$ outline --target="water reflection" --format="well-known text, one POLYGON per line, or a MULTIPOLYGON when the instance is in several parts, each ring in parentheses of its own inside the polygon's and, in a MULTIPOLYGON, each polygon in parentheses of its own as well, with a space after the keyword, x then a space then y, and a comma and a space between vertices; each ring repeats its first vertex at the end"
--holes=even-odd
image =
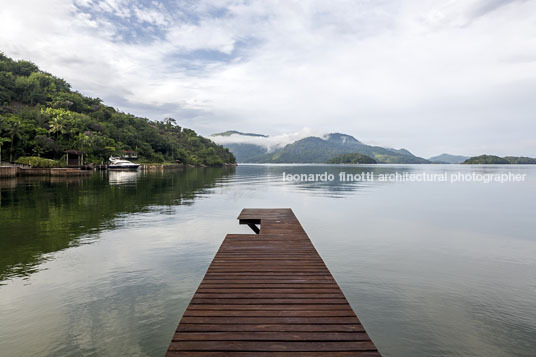
MULTIPOLYGON (((249 164, 240 166, 240 175, 232 178, 232 179, 255 184, 269 181, 271 185, 287 185, 293 190, 304 193, 333 198, 342 198, 355 191, 372 189, 378 185, 389 184, 389 182, 378 182, 377 178, 381 175, 390 174, 396 171, 402 174, 415 172, 423 170, 417 165, 412 166, 404 165, 315 165, 308 164, 280 165, 261 165, 249 164), (334 179, 325 181, 319 180, 310 181, 306 180, 285 180, 284 176, 306 175, 315 177, 322 174, 330 175, 334 179), (349 176, 354 177, 369 174, 376 179, 373 181, 353 179, 354 181, 348 180, 349 176)), ((428 167, 429 172, 439 172, 441 169, 438 164, 437 167, 428 167)))
POLYGON ((164 355, 172 333, 226 233, 249 233, 248 227, 239 227, 234 219, 243 207, 292 207, 366 328, 384 356, 532 356, 536 348, 536 273, 535 207, 536 187, 536 166, 473 167, 452 165, 395 166, 241 165, 235 170, 192 169, 179 172, 144 172, 122 178, 102 171, 84 180, 56 182, 46 179, 29 179, 3 182, 0 206, 1 243, 0 252, 8 279, 0 289, 0 354, 8 356, 42 356, 117 355, 164 355), (489 173, 519 172, 528 174, 527 183, 442 183, 408 182, 401 183, 363 182, 284 182, 282 172, 294 174, 341 173, 412 173, 469 172, 473 171, 489 173), (18 263, 22 271, 14 270, 18 263))
POLYGON ((93 240, 96 233, 105 229, 115 229, 121 226, 121 220, 117 220, 121 215, 147 211, 153 206, 172 206, 190 203, 207 189, 214 186, 220 178, 234 174, 234 168, 195 168, 181 171, 136 172, 106 171, 97 172, 90 177, 24 177, 5 180, 0 180, 0 221, 1 225, 0 254, 0 281, 18 276, 27 276, 36 271, 38 264, 47 259, 46 254, 84 243, 84 237, 90 234, 93 240))
POLYGON ((131 171, 109 171, 108 174, 108 179, 110 184, 115 185, 122 185, 136 183, 137 179, 138 181, 138 176, 142 174, 142 170, 138 170, 134 171, 135 170, 131 171))

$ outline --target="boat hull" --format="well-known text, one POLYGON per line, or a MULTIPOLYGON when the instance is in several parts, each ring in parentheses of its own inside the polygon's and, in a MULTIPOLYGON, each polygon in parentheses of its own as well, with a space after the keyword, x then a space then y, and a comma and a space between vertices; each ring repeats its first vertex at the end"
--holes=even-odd
POLYGON ((111 170, 136 170, 138 169, 140 165, 136 164, 132 164, 134 165, 108 165, 108 169, 111 170))

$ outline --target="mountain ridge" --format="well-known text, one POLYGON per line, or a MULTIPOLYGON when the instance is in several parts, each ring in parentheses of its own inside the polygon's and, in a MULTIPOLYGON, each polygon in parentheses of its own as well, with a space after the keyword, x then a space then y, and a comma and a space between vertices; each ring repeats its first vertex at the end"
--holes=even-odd
MULTIPOLYGON (((326 134, 321 137, 315 136, 310 136, 300 139, 271 151, 259 141, 258 145, 250 140, 242 143, 238 142, 226 143, 221 140, 221 144, 229 149, 235 156, 238 162, 265 163, 325 163, 337 156, 345 154, 360 154, 368 156, 380 163, 404 163, 419 164, 430 163, 428 160, 414 155, 407 149, 393 149, 368 145, 363 143, 351 135, 347 134, 334 132, 326 134)), ((233 130, 228 132, 234 132, 228 136, 235 135, 239 137, 241 135, 233 130)), ((261 138, 269 138, 266 135, 261 138)), ((259 136, 263 134, 254 134, 259 136)))
POLYGON ((455 155, 444 153, 439 155, 428 158, 429 161, 436 163, 455 164, 459 164, 470 158, 467 156, 459 155, 455 155))
POLYGON ((252 133, 246 133, 234 130, 229 130, 224 132, 212 134, 210 136, 214 137, 215 136, 228 136, 237 135, 255 137, 263 137, 267 138, 269 136, 267 135, 252 133))

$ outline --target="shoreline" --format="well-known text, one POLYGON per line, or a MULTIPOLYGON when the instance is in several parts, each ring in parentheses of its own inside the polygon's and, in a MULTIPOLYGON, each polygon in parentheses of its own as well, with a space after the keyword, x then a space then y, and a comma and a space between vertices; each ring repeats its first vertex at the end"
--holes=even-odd
POLYGON ((29 167, 9 166, 0 166, 0 178, 20 177, 29 176, 80 176, 89 175, 92 170, 83 170, 76 168, 33 168, 29 167))
MULTIPOLYGON (((109 170, 105 167, 102 168, 96 167, 90 169, 72 168, 38 168, 15 166, 0 166, 0 178, 7 178, 31 176, 84 176, 89 175, 95 171, 100 170, 109 170)), ((178 170, 186 168, 205 167, 236 167, 237 163, 233 164, 226 163, 226 164, 213 166, 203 165, 175 164, 141 164, 139 169, 143 171, 164 170, 178 170)))
POLYGON ((201 167, 235 167, 239 165, 236 163, 226 163, 219 165, 206 165, 200 164, 202 165, 180 164, 152 164, 148 163, 146 164, 140 164, 140 169, 143 170, 153 170, 176 169, 190 168, 201 167))

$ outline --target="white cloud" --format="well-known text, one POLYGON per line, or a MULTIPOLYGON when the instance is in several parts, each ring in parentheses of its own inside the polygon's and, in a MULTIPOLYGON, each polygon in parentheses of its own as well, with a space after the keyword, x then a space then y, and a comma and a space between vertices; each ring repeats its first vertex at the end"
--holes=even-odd
POLYGON ((536 24, 533 20, 536 2, 526 1, 375 1, 254 1, 202 1, 186 3, 170 10, 170 4, 155 2, 142 9, 134 2, 126 0, 76 0, 78 9, 68 0, 6 2, 0 15, 0 47, 7 55, 32 60, 46 70, 65 78, 77 89, 127 111, 157 119, 172 115, 183 125, 208 134, 233 128, 276 135, 308 127, 320 132, 346 132, 365 142, 410 149, 419 155, 428 156, 444 151, 469 155, 487 153, 536 155, 536 145, 533 139, 536 83, 536 24), (161 33, 142 41, 121 41, 126 36, 155 28, 161 33), (115 17, 93 16, 92 10, 115 17))
POLYGON ((210 50, 219 51, 227 54, 231 53, 234 47, 234 43, 233 34, 225 31, 218 26, 218 23, 202 23, 201 25, 183 24, 171 28, 167 34, 166 39, 174 48, 188 51, 203 50, 210 50))
POLYGON ((134 7, 134 12, 137 18, 141 21, 160 26, 164 26, 168 24, 168 21, 165 15, 160 11, 149 9, 142 8, 138 7, 134 7))
POLYGON ((219 144, 233 144, 237 143, 244 144, 255 144, 266 148, 269 153, 279 148, 281 148, 298 140, 311 136, 323 137, 325 133, 309 128, 304 128, 301 130, 296 132, 264 137, 252 136, 247 136, 235 134, 228 136, 211 136, 210 139, 219 144))

